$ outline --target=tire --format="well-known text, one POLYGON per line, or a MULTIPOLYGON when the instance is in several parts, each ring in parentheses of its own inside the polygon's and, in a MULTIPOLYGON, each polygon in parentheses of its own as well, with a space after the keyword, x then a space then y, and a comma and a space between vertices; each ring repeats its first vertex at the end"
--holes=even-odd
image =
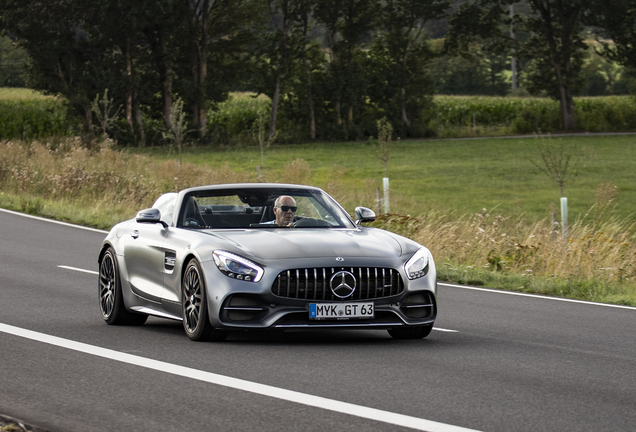
POLYGON ((98 296, 100 309, 102 316, 106 322, 111 325, 143 325, 147 319, 147 315, 129 312, 125 307, 123 297, 117 259, 113 249, 109 247, 103 255, 99 265, 98 296))
POLYGON ((408 339, 421 339, 427 337, 431 332, 433 327, 433 323, 428 325, 409 327, 404 327, 396 328, 388 330, 388 332, 392 338, 397 339, 403 340, 408 339))
POLYGON ((207 306, 207 292, 199 263, 196 259, 191 259, 187 265, 182 282, 182 307, 183 325, 187 336, 194 341, 221 341, 226 339, 229 334, 227 330, 213 328, 209 321, 207 306))

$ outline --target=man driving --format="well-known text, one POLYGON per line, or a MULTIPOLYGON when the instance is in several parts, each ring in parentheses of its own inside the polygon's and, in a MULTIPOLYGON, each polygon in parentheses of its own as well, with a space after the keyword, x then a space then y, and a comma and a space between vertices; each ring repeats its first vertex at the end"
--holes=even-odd
POLYGON ((281 195, 277 198, 274 204, 273 210, 276 217, 274 223, 281 227, 285 227, 290 225, 294 220, 295 213, 297 209, 296 203, 294 199, 290 196, 281 195))

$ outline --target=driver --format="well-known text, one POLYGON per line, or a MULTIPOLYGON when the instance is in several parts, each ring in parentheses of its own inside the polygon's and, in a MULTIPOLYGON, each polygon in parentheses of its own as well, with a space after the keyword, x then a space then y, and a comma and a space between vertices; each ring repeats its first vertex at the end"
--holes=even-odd
POLYGON ((268 223, 273 223, 281 227, 286 227, 293 223, 295 214, 297 208, 295 200, 290 196, 281 195, 277 198, 274 204, 273 209, 275 216, 275 220, 268 223))

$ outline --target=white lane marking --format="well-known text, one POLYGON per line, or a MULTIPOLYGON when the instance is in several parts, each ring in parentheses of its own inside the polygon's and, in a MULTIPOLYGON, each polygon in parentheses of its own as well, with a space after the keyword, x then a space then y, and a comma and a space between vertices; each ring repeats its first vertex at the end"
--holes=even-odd
POLYGON ((458 332, 457 330, 445 329, 443 328, 433 327, 433 331, 434 330, 442 332, 447 332, 454 333, 458 332))
POLYGON ((92 274, 96 275, 99 274, 97 271, 89 270, 78 268, 62 265, 58 265, 57 267, 59 268, 71 270, 81 272, 92 274))
POLYGON ((453 284, 438 282, 438 285, 442 285, 456 288, 494 293, 501 294, 512 295, 535 298, 557 301, 576 303, 590 305, 623 309, 636 310, 636 307, 630 306, 612 304, 595 302, 572 299, 548 296, 510 291, 481 288, 476 287, 453 284))
POLYGON ((108 234, 108 231, 101 230, 82 226, 64 222, 54 220, 36 216, 31 215, 17 212, 5 209, 0 208, 0 211, 11 214, 24 217, 33 219, 52 223, 60 225, 72 227, 89 231, 101 233, 108 234))
POLYGON ((0 323, 0 331, 5 333, 64 348, 145 368, 227 387, 252 393, 354 416, 390 424, 430 432, 469 432, 475 430, 396 413, 289 390, 230 377, 129 354, 66 339, 0 323))

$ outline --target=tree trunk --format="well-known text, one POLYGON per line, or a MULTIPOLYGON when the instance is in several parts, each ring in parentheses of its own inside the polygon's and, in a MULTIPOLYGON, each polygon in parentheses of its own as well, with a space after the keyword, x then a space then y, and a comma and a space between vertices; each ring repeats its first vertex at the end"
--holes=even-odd
POLYGON ((569 90, 568 86, 565 85, 561 65, 555 61, 554 63, 557 80, 559 86, 560 104, 560 108, 562 120, 562 127, 564 131, 571 131, 575 129, 574 107, 573 98, 569 90))
POLYGON ((90 104, 86 104, 84 107, 85 111, 85 117, 87 129, 88 133, 92 136, 93 131, 92 122, 92 109, 90 104))
POLYGON ((168 57, 164 33, 160 30, 159 35, 159 44, 161 52, 160 55, 160 63, 159 67, 162 84, 163 119, 164 126, 171 127, 170 117, 172 108, 172 68, 168 57))
MULTIPOLYGON (((315 117, 313 100, 312 91, 312 82, 311 69, 307 57, 307 52, 305 49, 303 61, 305 70, 307 77, 307 97, 309 113, 310 127, 310 139, 315 141, 316 134, 315 117)), ((303 19, 303 34, 305 39, 307 38, 308 28, 308 14, 304 14, 303 19)))
POLYGON ((406 108, 406 92, 404 87, 402 87, 401 90, 401 96, 400 100, 402 119, 405 125, 408 127, 410 126, 410 121, 407 115, 406 108))
POLYGON ((139 102, 137 90, 138 89, 134 88, 133 93, 133 112, 134 120, 136 124, 139 135, 139 147, 145 147, 146 143, 145 142, 145 134, 143 126, 142 117, 141 111, 139 107, 139 102))
POLYGON ((126 38, 124 53, 125 51, 126 65, 126 75, 127 79, 126 98, 126 103, 125 107, 126 111, 126 120, 131 130, 134 134, 133 117, 132 109, 133 103, 133 87, 132 76, 133 72, 132 57, 130 42, 130 37, 126 38))
POLYGON ((207 52, 209 17, 209 0, 204 0, 203 4, 202 23, 201 45, 200 46, 199 79, 198 109, 199 125, 199 134, 201 139, 205 138, 207 130, 207 113, 205 105, 207 98, 205 94, 205 83, 207 76, 207 52))
MULTIPOLYGON (((402 83, 400 95, 400 105, 402 120, 405 126, 409 128, 411 124, 406 111, 406 91, 405 86, 408 80, 407 79, 408 74, 407 69, 407 62, 410 49, 410 42, 407 42, 402 59, 402 72, 401 70, 402 78, 401 76, 402 83)), ((401 135, 404 136, 405 134, 404 127, 401 127, 401 135)), ((405 34, 409 35, 410 31, 413 26, 411 25, 408 32, 405 34)), ((417 37, 416 35, 416 41, 419 36, 419 32, 417 37)))
POLYGON ((312 92, 312 88, 311 71, 308 65, 306 57, 305 60, 305 67, 307 75, 308 80, 307 89, 309 109, 310 125, 310 139, 315 141, 316 134, 316 130, 314 109, 312 92))
POLYGON ((289 13, 287 1, 283 3, 283 19, 280 43, 280 47, 281 59, 277 71, 275 87, 272 100, 269 130, 269 138, 272 139, 276 134, 277 111, 280 98, 280 92, 281 84, 286 67, 287 45, 287 33, 292 23, 289 13))
POLYGON ((199 66, 198 66, 200 58, 199 53, 199 40, 195 33, 193 36, 192 44, 191 61, 192 80, 193 90, 192 107, 191 105, 192 117, 192 126, 196 129, 198 129, 199 123, 199 66))
POLYGON ((278 71, 277 75, 274 93, 272 98, 271 111, 269 129, 269 137, 270 139, 274 137, 276 133, 277 108, 279 103, 280 95, 280 87, 282 76, 282 68, 278 71))

